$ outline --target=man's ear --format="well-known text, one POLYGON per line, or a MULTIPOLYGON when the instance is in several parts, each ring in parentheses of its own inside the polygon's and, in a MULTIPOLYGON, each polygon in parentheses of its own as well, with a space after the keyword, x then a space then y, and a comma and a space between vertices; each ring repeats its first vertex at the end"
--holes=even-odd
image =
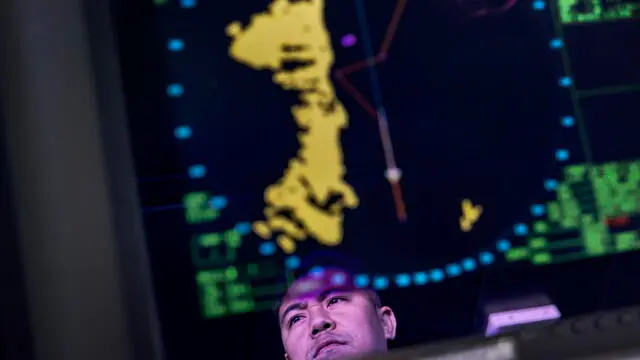
POLYGON ((386 339, 391 340, 395 339, 396 331, 396 318, 393 311, 390 307, 386 306, 381 306, 378 310, 379 317, 385 334, 386 339))
POLYGON ((285 360, 289 360, 288 354, 286 352, 284 355, 285 360))

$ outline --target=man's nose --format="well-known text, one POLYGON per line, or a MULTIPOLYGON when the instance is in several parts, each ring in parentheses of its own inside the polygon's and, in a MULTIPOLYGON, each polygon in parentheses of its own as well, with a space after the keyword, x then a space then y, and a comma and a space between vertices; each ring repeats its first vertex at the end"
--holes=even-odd
POLYGON ((330 317, 326 310, 322 309, 317 309, 313 312, 311 324, 311 335, 316 336, 325 331, 335 328, 335 323, 330 317))

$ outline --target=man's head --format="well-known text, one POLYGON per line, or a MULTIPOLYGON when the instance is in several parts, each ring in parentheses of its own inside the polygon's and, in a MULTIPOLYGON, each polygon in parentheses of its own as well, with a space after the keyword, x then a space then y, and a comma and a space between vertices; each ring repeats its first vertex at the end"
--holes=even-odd
POLYGON ((325 270, 321 272, 312 273, 295 281, 286 293, 278 310, 282 341, 285 349, 285 360, 326 360, 387 350, 387 340, 395 338, 396 321, 393 311, 388 307, 381 305, 378 297, 372 290, 355 288, 349 274, 336 270, 325 270))

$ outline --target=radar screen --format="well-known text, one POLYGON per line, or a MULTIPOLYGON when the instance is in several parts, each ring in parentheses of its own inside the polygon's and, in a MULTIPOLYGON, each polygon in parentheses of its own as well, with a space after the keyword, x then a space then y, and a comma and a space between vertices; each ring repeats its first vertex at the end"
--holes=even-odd
MULTIPOLYGON (((297 269, 316 256, 341 256, 364 261, 372 270, 354 275, 355 286, 373 286, 376 290, 436 285, 486 267, 507 268, 513 263, 528 263, 532 267, 640 250, 640 147, 637 140, 640 127, 640 2, 619 0, 535 0, 506 4, 489 16, 470 16, 464 21, 447 21, 447 8, 416 0, 257 0, 238 2, 155 0, 153 35, 148 33, 148 44, 161 44, 161 56, 148 55, 148 84, 128 101, 141 104, 130 119, 149 247, 156 271, 171 273, 177 266, 168 256, 188 254, 188 270, 199 300, 199 317, 211 319, 270 309, 297 269)), ((464 8, 463 0, 450 4, 464 8)))

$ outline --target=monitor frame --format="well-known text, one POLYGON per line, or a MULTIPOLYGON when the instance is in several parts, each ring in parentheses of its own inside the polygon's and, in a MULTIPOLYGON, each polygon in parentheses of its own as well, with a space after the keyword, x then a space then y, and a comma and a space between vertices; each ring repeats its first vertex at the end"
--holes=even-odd
MULTIPOLYGON (((20 255, 19 243, 17 234, 15 210, 5 144, 0 140, 0 294, 0 360, 33 360, 32 345, 26 301, 26 295, 22 262, 20 255)), ((4 139, 4 120, 2 102, 0 100, 0 139, 4 139)))
POLYGON ((139 205, 114 37, 110 16, 111 5, 109 0, 72 1, 7 0, 0 3, 0 50, 0 79, 4 97, 6 125, 5 137, 14 196, 18 235, 24 268, 28 310, 35 357, 42 360, 158 360, 164 358, 139 205))

